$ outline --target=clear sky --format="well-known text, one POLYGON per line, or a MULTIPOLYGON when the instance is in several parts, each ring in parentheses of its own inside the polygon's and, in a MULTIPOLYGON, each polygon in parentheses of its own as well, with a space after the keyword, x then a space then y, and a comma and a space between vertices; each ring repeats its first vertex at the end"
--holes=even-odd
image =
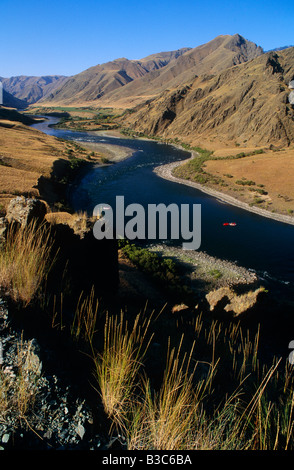
POLYGON ((152 53, 178 49, 184 47, 195 47, 211 40, 221 34, 239 34, 259 45, 266 51, 274 48, 294 44, 293 26, 294 10, 292 3, 273 0, 222 1, 218 0, 132 0, 128 1, 116 0, 47 0, 0 0, 0 29, 1 45, 0 76, 5 77, 20 75, 74 75, 92 66, 122 57, 130 59, 140 59, 152 53))

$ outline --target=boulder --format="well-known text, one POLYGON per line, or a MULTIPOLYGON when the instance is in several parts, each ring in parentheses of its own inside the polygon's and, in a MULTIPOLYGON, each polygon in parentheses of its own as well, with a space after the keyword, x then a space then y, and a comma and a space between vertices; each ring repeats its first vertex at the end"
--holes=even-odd
POLYGON ((47 211, 47 207, 46 203, 40 200, 31 198, 27 198, 23 196, 19 196, 11 200, 7 208, 6 217, 8 223, 18 222, 23 227, 29 224, 32 220, 36 220, 38 222, 43 222, 44 218, 47 211))

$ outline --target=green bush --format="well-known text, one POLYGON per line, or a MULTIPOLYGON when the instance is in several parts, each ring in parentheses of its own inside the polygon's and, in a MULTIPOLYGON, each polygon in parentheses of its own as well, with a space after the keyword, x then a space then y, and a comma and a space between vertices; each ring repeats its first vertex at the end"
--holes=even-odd
POLYGON ((236 182, 235 183, 239 185, 245 185, 252 186, 256 184, 254 181, 250 180, 236 180, 236 182))
POLYGON ((190 290, 184 285, 180 278, 176 263, 171 259, 162 257, 156 253, 149 251, 148 249, 139 247, 127 240, 119 240, 119 246, 127 257, 141 270, 151 276, 151 278, 161 286, 166 289, 172 294, 179 295, 181 296, 190 294, 190 290))

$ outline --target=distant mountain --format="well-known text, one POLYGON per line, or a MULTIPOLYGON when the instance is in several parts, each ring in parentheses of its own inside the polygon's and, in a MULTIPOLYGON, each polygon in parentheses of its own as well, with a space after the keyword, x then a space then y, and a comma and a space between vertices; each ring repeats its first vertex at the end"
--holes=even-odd
POLYGON ((58 89, 53 92, 48 96, 43 98, 40 102, 55 105, 60 104, 64 105, 83 104, 91 102, 95 102, 111 92, 156 70, 159 70, 189 50, 189 47, 175 51, 165 52, 151 55, 139 60, 129 60, 125 58, 120 58, 104 64, 94 66, 70 78, 58 89))
POLYGON ((234 146, 236 142, 240 145, 266 145, 276 142, 279 146, 290 145, 294 140, 294 108, 289 101, 290 90, 287 85, 294 79, 294 48, 288 48, 283 51, 267 53, 246 62, 228 68, 220 73, 195 77, 191 82, 172 90, 167 90, 157 97, 133 109, 131 113, 126 113, 122 120, 123 126, 149 135, 160 136, 167 139, 179 139, 194 145, 206 146, 210 148, 229 142, 234 146))
POLYGON ((289 46, 277 47, 277 48, 266 51, 264 52, 276 52, 284 50, 288 48, 294 47, 293 45, 287 45, 289 46))
POLYGON ((3 88, 12 95, 16 98, 26 102, 28 104, 32 104, 38 101, 42 98, 44 98, 49 94, 53 92, 68 80, 68 77, 55 75, 53 76, 44 76, 40 77, 32 76, 19 76, 8 78, 2 78, 3 88))
POLYGON ((218 37, 206 44, 193 48, 185 48, 177 51, 167 52, 152 55, 137 61, 131 61, 124 58, 93 67, 81 73, 70 78, 64 85, 49 96, 40 102, 50 105, 70 105, 74 104, 119 107, 132 107, 137 104, 157 95, 168 88, 172 89, 192 79, 197 75, 218 73, 228 67, 248 61, 262 54, 264 50, 237 34, 233 36, 227 35, 218 37))

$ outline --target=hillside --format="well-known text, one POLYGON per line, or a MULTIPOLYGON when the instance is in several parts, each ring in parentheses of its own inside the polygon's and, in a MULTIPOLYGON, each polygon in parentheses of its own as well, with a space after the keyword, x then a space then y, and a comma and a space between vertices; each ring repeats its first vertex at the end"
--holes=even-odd
MULTIPOLYGON (((45 134, 40 131, 29 126, 35 121, 29 117, 17 112, 16 110, 0 107, 0 143, 1 147, 0 162, 0 215, 5 211, 10 200, 16 196, 23 195, 38 198, 46 197, 46 201, 53 204, 61 199, 70 177, 85 164, 89 164, 89 151, 73 142, 67 142, 45 134)), ((97 163, 101 162, 101 154, 95 151, 91 153, 91 161, 97 163)))
POLYGON ((27 104, 32 104, 38 101, 42 98, 45 98, 48 94, 52 93, 63 84, 68 80, 68 77, 54 75, 56 76, 44 76, 40 77, 32 76, 19 76, 7 78, 2 78, 3 87, 5 90, 15 97, 23 101, 27 104))
POLYGON ((177 138, 190 144, 203 146, 213 150, 225 146, 261 146, 275 143, 278 147, 290 145, 294 140, 294 117, 293 108, 289 102, 290 90, 287 86, 294 76, 294 48, 290 48, 283 51, 264 54, 250 61, 234 66, 214 75, 204 75, 196 77, 192 82, 175 90, 162 93, 159 97, 137 107, 130 113, 126 113, 121 122, 123 126, 148 135, 156 135, 166 138, 177 138))
POLYGON ((48 105, 75 105, 87 103, 99 100, 103 96, 118 88, 124 87, 128 83, 140 78, 152 71, 161 69, 188 50, 189 49, 185 48, 176 51, 159 53, 147 57, 140 60, 129 60, 125 58, 120 58, 104 64, 94 66, 68 79, 63 86, 40 101, 40 103, 44 103, 48 105))
POLYGON ((5 106, 19 109, 23 109, 27 107, 27 103, 25 101, 21 100, 18 98, 9 93, 3 88, 3 106, 5 106))
POLYGON ((134 81, 123 88, 107 94, 100 101, 100 105, 105 106, 113 106, 119 108, 127 108, 143 102, 158 95, 167 89, 171 90, 192 80, 197 76, 205 74, 215 74, 220 72, 231 66, 239 64, 255 58, 263 53, 262 48, 236 34, 235 36, 225 35, 219 36, 207 43, 189 50, 175 60, 171 61, 168 65, 159 71, 155 71, 139 79, 134 81))

